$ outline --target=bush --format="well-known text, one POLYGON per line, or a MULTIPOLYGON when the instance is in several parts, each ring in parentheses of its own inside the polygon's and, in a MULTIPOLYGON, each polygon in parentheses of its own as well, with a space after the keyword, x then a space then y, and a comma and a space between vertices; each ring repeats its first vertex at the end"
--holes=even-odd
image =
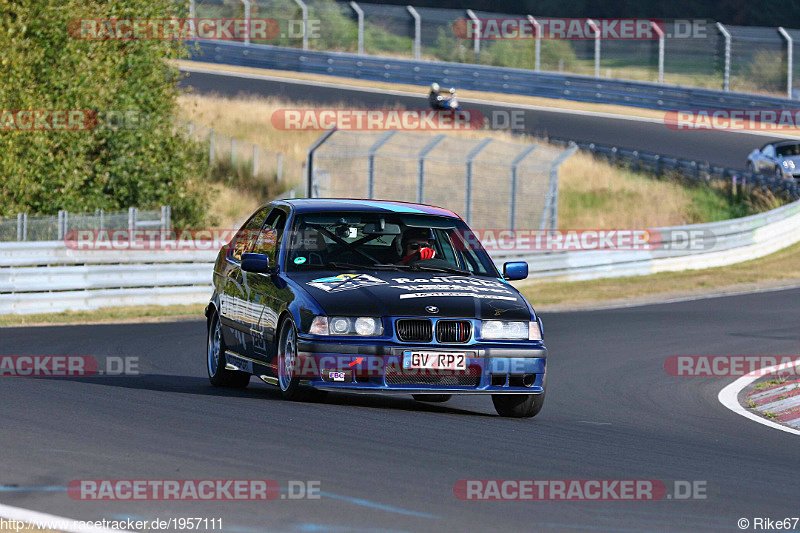
POLYGON ((3 177, 0 216, 24 211, 33 214, 52 214, 61 209, 77 212, 122 209, 132 206, 148 209, 171 204, 176 227, 201 224, 208 202, 198 180, 206 171, 200 146, 177 133, 173 120, 178 90, 175 84, 180 72, 165 61, 184 57, 188 51, 182 43, 172 40, 84 40, 70 37, 67 26, 73 19, 98 18, 162 18, 180 14, 171 0, 119 0, 110 4, 96 0, 64 0, 55 4, 47 0, 0 0, 0 11, 5 26, 0 38, 3 56, 0 62, 0 100, 5 110, 92 110, 100 119, 94 129, 78 131, 0 131, 0 173, 3 177), (140 119, 130 128, 117 128, 107 120, 112 112, 123 112, 140 119))

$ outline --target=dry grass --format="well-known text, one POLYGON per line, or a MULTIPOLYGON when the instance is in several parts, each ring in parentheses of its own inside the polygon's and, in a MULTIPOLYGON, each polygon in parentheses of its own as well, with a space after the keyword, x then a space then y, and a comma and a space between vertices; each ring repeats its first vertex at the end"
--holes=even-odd
POLYGON ((321 131, 294 131, 290 132, 276 129, 271 123, 272 114, 279 109, 295 107, 317 107, 300 101, 289 102, 273 98, 257 98, 253 97, 233 98, 217 96, 202 96, 189 93, 181 96, 179 100, 180 113, 183 118, 211 127, 216 131, 260 146, 269 150, 282 153, 286 157, 298 162, 304 161, 308 146, 321 135, 321 131))
POLYGON ((692 212, 692 195, 689 190, 674 182, 660 181, 596 160, 589 154, 578 152, 565 162, 559 171, 559 228, 637 228, 660 227, 695 222, 688 214, 692 212))
MULTIPOLYGON (((595 159, 588 154, 576 153, 562 165, 559 177, 559 226, 563 228, 634 228, 667 226, 702 221, 702 214, 693 209, 693 193, 675 182, 658 181, 595 159)), ((319 107, 309 103, 285 101, 277 98, 235 98, 189 94, 181 97, 180 104, 182 117, 213 128, 219 132, 257 144, 267 149, 288 155, 283 164, 298 166, 305 157, 306 149, 322 132, 314 130, 298 131, 279 130, 272 125, 271 118, 276 111, 287 108, 308 107, 319 107)), ((248 214, 261 202, 252 199, 249 191, 218 188, 213 212, 220 214, 222 225, 240 220, 248 214)), ((492 138, 512 143, 539 142, 532 138, 513 135, 509 131, 466 130, 448 133, 454 136, 470 139, 492 138)), ((291 184, 299 184, 299 170, 292 173, 296 177, 289 180, 291 184)), ((432 135, 438 132, 424 132, 432 135)))
POLYGON ((216 183, 211 185, 213 192, 211 196, 211 211, 216 217, 216 228, 229 229, 239 228, 245 221, 248 215, 256 210, 262 203, 259 199, 251 195, 244 194, 231 187, 227 187, 222 184, 216 183))

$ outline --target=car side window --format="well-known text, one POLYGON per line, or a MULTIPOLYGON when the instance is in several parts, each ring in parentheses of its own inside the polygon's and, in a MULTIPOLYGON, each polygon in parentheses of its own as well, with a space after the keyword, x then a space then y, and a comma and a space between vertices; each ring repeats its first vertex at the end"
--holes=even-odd
POLYGON ((229 253, 229 258, 238 262, 241 261, 241 257, 244 252, 248 252, 252 250, 256 242, 260 229, 272 208, 271 206, 267 206, 256 212, 242 227, 237 233, 231 243, 229 253))
POLYGON ((763 154, 768 157, 775 157, 775 149, 773 145, 766 145, 763 150, 763 154))
POLYGON ((252 249, 253 253, 259 253, 269 256, 271 266, 275 264, 284 228, 288 217, 286 213, 279 209, 274 209, 267 218, 263 228, 259 234, 252 249))

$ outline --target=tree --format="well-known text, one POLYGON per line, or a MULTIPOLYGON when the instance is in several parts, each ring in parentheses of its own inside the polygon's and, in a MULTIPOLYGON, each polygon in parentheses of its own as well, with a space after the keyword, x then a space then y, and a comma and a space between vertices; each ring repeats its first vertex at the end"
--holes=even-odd
POLYGON ((180 72, 167 61, 187 55, 185 44, 175 40, 86 40, 69 33, 80 19, 163 19, 179 13, 171 0, 119 0, 110 4, 94 0, 65 0, 55 3, 48 0, 0 0, 0 11, 4 27, 0 37, 0 93, 6 125, 0 124, 0 216, 24 211, 33 214, 52 214, 58 210, 91 211, 97 208, 120 209, 135 206, 146 209, 171 204, 176 226, 194 225, 202 222, 208 201, 197 179, 206 171, 199 146, 176 131, 173 115, 179 90, 176 85, 180 72), (10 119, 17 110, 88 110, 87 116, 97 118, 91 129, 48 131, 8 131, 23 121, 10 119))

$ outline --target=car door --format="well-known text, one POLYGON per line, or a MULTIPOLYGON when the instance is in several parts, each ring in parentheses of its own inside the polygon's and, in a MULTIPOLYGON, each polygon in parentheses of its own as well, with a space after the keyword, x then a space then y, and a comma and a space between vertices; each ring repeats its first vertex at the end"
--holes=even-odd
POLYGON ((220 296, 220 319, 225 343, 227 347, 238 354, 242 354, 246 351, 250 333, 248 322, 252 313, 248 308, 249 290, 246 274, 241 269, 241 255, 254 247, 259 232, 272 209, 271 204, 256 211, 241 228, 231 242, 226 260, 226 268, 220 296))
POLYGON ((777 159, 774 145, 768 144, 762 148, 760 160, 760 166, 759 171, 767 173, 774 173, 777 163, 777 159))
MULTIPOLYGON (((249 288, 248 308, 251 312, 251 320, 247 323, 250 342, 248 346, 247 355, 253 359, 270 363, 274 357, 279 313, 283 310, 291 297, 291 292, 282 281, 280 274, 276 271, 271 273, 258 273, 248 272, 244 274, 249 288)), ((260 253, 268 256, 271 267, 278 267, 279 252, 289 213, 287 208, 278 205, 270 212, 252 249, 252 253, 260 253)))

